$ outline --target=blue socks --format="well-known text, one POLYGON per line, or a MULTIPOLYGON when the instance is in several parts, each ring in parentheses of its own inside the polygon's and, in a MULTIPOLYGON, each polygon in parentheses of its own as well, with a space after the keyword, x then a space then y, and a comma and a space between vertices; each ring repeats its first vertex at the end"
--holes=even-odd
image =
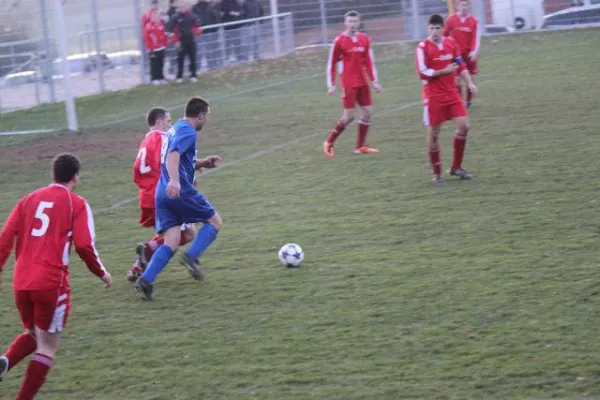
POLYGON ((203 226, 196 236, 186 253, 192 258, 197 260, 215 240, 219 231, 211 224, 208 223, 203 225, 203 226))
POLYGON ((150 284, 152 284, 160 273, 165 268, 172 257, 174 253, 172 249, 168 246, 163 244, 163 245, 159 247, 153 255, 149 263, 141 277, 150 284))

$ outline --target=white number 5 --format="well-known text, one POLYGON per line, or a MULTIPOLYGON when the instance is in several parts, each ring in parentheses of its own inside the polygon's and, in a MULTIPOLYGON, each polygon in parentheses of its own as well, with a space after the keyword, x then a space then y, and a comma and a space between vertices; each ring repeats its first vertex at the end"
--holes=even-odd
POLYGON ((48 202, 42 201, 38 206, 35 214, 35 218, 39 219, 41 222, 41 228, 34 228, 31 232, 32 236, 39 237, 43 236, 46 232, 49 226, 50 220, 48 215, 44 213, 45 209, 53 207, 53 202, 48 202))
POLYGON ((146 165, 146 160, 147 152, 146 147, 142 147, 139 151, 138 157, 140 158, 140 173, 143 174, 147 173, 151 171, 151 167, 146 165))

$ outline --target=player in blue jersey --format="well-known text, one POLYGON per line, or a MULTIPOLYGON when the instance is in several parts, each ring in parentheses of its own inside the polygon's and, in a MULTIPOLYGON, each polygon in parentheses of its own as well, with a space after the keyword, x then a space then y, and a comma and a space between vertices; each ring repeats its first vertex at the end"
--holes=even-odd
POLYGON ((204 224, 188 249, 181 257, 180 263, 186 267, 195 280, 204 280, 198 259, 213 242, 222 226, 221 218, 206 198, 196 190, 194 183, 195 170, 203 168, 214 168, 222 162, 218 156, 210 156, 204 159, 197 160, 197 134, 208 121, 210 113, 209 102, 196 96, 187 103, 184 118, 176 122, 167 133, 161 149, 161 176, 156 189, 155 199, 156 207, 156 233, 163 234, 166 242, 156 250, 143 274, 134 284, 137 291, 141 293, 146 300, 153 300, 153 284, 156 278, 165 267, 179 247, 181 230, 181 225, 200 222, 204 224))

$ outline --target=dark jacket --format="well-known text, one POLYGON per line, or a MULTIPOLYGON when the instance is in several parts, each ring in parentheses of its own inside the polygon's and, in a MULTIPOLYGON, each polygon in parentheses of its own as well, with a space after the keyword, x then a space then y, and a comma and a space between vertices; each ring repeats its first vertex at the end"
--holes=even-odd
POLYGON ((175 34, 182 43, 195 41, 195 36, 199 35, 201 31, 200 29, 201 25, 200 20, 197 15, 190 11, 185 12, 178 12, 173 15, 167 26, 167 31, 175 34))
POLYGON ((262 6, 260 0, 246 0, 243 5, 244 13, 244 19, 252 19, 259 18, 264 16, 264 11, 262 6))
MULTIPOLYGON (((222 20, 223 23, 227 23, 232 22, 241 21, 245 18, 244 15, 244 11, 243 6, 239 4, 238 0, 223 0, 221 4, 222 20), (231 12, 238 12, 241 14, 238 16, 232 15, 231 12)), ((224 30, 229 30, 238 28, 244 25, 241 23, 238 25, 226 26, 224 30)))
MULTIPOLYGON (((219 23, 219 13, 211 3, 202 1, 200 1, 193 7, 192 11, 197 15, 200 20, 201 26, 204 27, 210 25, 214 25, 219 23)), ((218 28, 211 28, 207 29, 203 29, 203 33, 212 33, 217 32, 218 28)))

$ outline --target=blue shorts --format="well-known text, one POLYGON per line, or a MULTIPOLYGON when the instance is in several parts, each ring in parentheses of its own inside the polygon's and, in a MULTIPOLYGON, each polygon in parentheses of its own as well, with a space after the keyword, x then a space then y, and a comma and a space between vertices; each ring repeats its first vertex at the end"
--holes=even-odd
POLYGON ((184 197, 178 197, 173 199, 167 198, 161 198, 156 200, 156 232, 161 233, 175 226, 200 222, 205 223, 216 214, 215 210, 207 199, 202 195, 198 193, 193 195, 184 197))

